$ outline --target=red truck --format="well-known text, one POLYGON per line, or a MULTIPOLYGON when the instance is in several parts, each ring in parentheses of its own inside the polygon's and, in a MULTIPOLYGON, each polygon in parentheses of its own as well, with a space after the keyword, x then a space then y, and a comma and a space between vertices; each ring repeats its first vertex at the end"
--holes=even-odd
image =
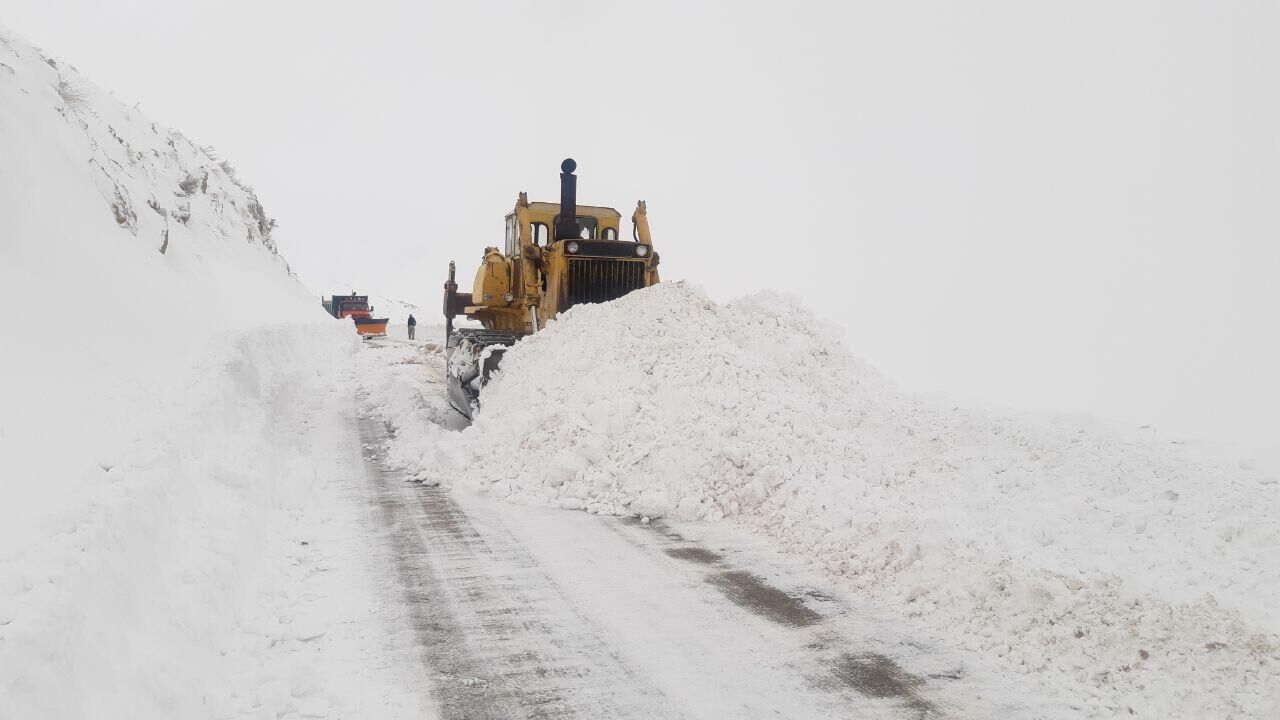
POLYGON ((372 316, 373 309, 368 303, 368 296, 354 294, 348 295, 334 295, 328 300, 322 299, 322 303, 326 310, 335 318, 351 318, 355 325, 357 333, 361 335, 386 335, 387 318, 378 319, 372 316))

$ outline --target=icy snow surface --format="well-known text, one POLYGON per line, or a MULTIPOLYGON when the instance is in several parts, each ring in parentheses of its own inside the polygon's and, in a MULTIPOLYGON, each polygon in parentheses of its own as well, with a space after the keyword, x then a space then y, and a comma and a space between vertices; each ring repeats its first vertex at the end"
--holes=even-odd
POLYGON ((411 652, 383 633, 398 610, 375 590, 382 580, 358 533, 359 506, 344 499, 345 483, 360 475, 361 450, 350 426, 355 394, 345 370, 359 346, 349 324, 331 320, 276 255, 266 215, 251 190, 210 154, 124 105, 73 70, 0 27, 0 344, 0 719, 41 718, 422 717, 406 675, 416 672, 411 652))
POLYGON ((506 354, 500 376, 486 388, 477 422, 462 434, 450 434, 413 416, 416 408, 392 406, 387 413, 402 428, 390 457, 425 481, 465 484, 515 501, 602 513, 716 521, 730 517, 878 600, 949 635, 956 645, 1001 661, 1010 673, 1033 674, 1078 716, 1280 718, 1280 489, 1274 476, 1241 461, 1233 465, 1161 438, 1082 424, 1079 420, 1012 416, 904 394, 845 349, 838 333, 787 298, 765 292, 722 306, 685 284, 667 283, 604 305, 579 306, 506 354))

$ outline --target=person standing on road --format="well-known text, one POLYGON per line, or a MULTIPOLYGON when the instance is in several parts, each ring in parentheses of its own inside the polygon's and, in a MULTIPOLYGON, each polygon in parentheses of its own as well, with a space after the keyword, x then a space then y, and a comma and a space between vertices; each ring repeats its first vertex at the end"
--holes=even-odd
POLYGON ((417 322, 413 315, 410 314, 407 321, 408 333, 408 338, 412 341, 415 337, 415 330, 417 322))

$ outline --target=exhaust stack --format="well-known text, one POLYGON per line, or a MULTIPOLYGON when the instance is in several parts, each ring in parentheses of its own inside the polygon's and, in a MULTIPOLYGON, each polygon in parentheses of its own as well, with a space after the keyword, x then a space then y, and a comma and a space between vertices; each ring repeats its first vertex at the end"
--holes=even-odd
POLYGON ((555 240, 578 239, 581 229, 576 219, 576 177, 573 173, 576 169, 576 163, 571 157, 562 162, 560 175, 561 181, 560 215, 555 228, 555 240))

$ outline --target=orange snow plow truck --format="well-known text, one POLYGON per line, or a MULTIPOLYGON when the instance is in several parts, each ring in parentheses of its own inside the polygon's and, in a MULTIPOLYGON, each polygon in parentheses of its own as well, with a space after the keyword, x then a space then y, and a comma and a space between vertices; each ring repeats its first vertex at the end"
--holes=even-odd
POLYGON ((350 295, 334 295, 328 300, 322 299, 322 303, 328 313, 337 319, 352 318, 358 335, 367 336, 375 335, 380 336, 386 335, 387 318, 374 318, 372 314, 374 309, 368 303, 368 296, 352 294, 350 295))

